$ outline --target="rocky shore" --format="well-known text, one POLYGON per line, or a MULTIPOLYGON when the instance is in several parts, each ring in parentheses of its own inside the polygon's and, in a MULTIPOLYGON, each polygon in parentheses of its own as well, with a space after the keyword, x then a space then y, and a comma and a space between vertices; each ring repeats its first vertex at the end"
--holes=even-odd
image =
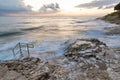
POLYGON ((105 28, 105 31, 107 35, 120 35, 120 26, 116 26, 109 28, 105 28))
MULTIPOLYGON (((78 39, 72 43, 70 43, 66 49, 64 54, 62 58, 56 58, 55 60, 47 61, 42 61, 41 59, 32 57, 21 59, 23 60, 12 60, 4 61, 0 62, 0 80, 120 80, 120 48, 110 49, 106 44, 101 41, 97 39, 78 39)), ((119 24, 120 24, 120 18, 117 17, 120 17, 118 13, 113 13, 111 14, 110 14, 99 19, 112 23, 119 24)), ((120 26, 115 26, 117 27, 105 28, 106 35, 119 35, 120 33, 120 26)), ((69 41, 68 42, 69 44, 69 41)))
POLYGON ((0 64, 0 80, 57 80, 57 76, 61 74, 63 70, 64 73, 65 72, 63 68, 59 66, 55 65, 52 65, 52 64, 48 62, 44 62, 39 59, 40 58, 36 58, 30 57, 32 58, 25 58, 22 60, 13 60, 5 61, 0 64))
POLYGON ((21 60, 14 60, 2 61, 0 65, 0 80, 120 80, 120 58, 120 51, 119 49, 115 50, 113 49, 109 49, 109 48, 106 44, 102 42, 97 39, 79 39, 69 45, 66 50, 62 59, 56 58, 56 60, 50 61, 42 61, 41 59, 32 57, 28 58, 25 58, 21 60), (59 62, 56 62, 57 61, 59 62))
MULTIPOLYGON (((75 41, 76 42, 70 44, 66 51, 64 55, 71 61, 74 61, 80 64, 77 65, 81 65, 78 67, 81 68, 86 75, 87 76, 83 76, 87 78, 88 77, 88 73, 86 71, 90 69, 91 70, 90 74, 94 75, 91 79, 89 76, 88 80, 120 80, 120 76, 117 75, 120 75, 120 52, 119 50, 111 49, 104 43, 100 41, 97 39, 79 39, 75 41), (94 70, 96 71, 94 74, 94 70), (102 75, 103 74, 105 75, 102 75)), ((85 80, 84 78, 83 80, 85 80)))
POLYGON ((109 14, 105 16, 100 18, 101 19, 108 22, 115 24, 120 24, 120 12, 118 11, 119 12, 114 12, 109 14))
POLYGON ((120 33, 120 25, 119 27, 120 23, 120 12, 118 11, 119 12, 114 12, 107 15, 103 17, 99 18, 100 19, 113 24, 117 24, 119 26, 114 26, 110 28, 105 28, 107 36, 108 35, 119 35, 120 33))

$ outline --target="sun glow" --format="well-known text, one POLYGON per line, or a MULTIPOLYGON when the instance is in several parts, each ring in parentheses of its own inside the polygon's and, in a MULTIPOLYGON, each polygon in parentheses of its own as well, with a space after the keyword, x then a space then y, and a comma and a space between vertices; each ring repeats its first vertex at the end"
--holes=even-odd
POLYGON ((61 6, 60 7, 61 11, 67 12, 71 11, 69 12, 74 11, 79 11, 79 9, 75 8, 75 6, 80 4, 85 3, 92 1, 93 0, 23 0, 23 1, 26 6, 31 6, 32 8, 31 7, 32 11, 34 11, 38 12, 40 8, 43 4, 57 3, 61 6))

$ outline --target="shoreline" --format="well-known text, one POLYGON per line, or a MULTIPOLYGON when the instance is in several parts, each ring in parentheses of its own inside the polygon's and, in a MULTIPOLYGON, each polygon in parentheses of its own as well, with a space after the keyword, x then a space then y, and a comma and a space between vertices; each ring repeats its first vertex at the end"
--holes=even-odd
POLYGON ((110 28, 105 28, 106 32, 104 32, 108 35, 120 35, 120 25, 117 25, 119 26, 115 26, 110 28))
POLYGON ((94 80, 98 79, 103 80, 114 80, 114 78, 119 79, 120 79, 119 76, 118 77, 120 71, 115 72, 118 68, 119 70, 119 59, 115 56, 120 56, 119 53, 120 49, 109 49, 106 44, 96 39, 79 39, 69 45, 64 54, 64 56, 59 59, 58 58, 52 61, 42 61, 41 59, 32 57, 28 58, 25 58, 21 60, 12 60, 4 61, 4 62, 0 64, 0 79, 7 80, 46 80, 62 80, 60 79, 67 80, 77 80, 81 79, 82 80, 89 79, 94 80), (94 57, 93 54, 93 53, 95 53, 94 57), (80 58, 77 56, 81 56, 80 58), (109 58, 111 62, 109 62, 109 58), (111 58, 108 57, 110 56, 111 58), (15 76, 10 76, 13 75, 15 76), (79 49, 80 48, 82 49, 79 49), (92 51, 94 52, 91 52, 92 51), (81 53, 78 53, 79 52, 81 53), (105 53, 107 54, 104 54, 105 53))
MULTIPOLYGON (((119 63, 120 55, 120 48, 112 48, 114 49, 109 48, 106 44, 101 41, 100 41, 97 39, 78 39, 75 41, 66 47, 68 47, 63 56, 55 59, 56 60, 44 61, 40 60, 42 59, 32 57, 28 58, 25 58, 21 60, 7 60, 1 63, 0 64, 0 79, 5 80, 62 80, 60 79, 67 80, 77 80, 81 79, 82 80, 88 79, 94 80, 98 79, 103 80, 118 80, 120 79, 119 75, 120 71, 120 61, 119 63), (94 56, 93 54, 94 52, 94 56), (111 61, 113 62, 110 62, 111 61)), ((120 33, 120 28, 119 26, 117 27, 105 28, 106 32, 105 31, 106 35, 119 35, 120 33)))
POLYGON ((114 12, 112 13, 111 13, 107 15, 100 18, 99 19, 104 21, 107 22, 111 23, 112 24, 117 24, 117 26, 114 26, 110 28, 105 28, 106 32, 107 30, 106 34, 109 35, 120 35, 120 14, 119 16, 120 12, 114 12))
POLYGON ((120 14, 119 16, 120 12, 114 12, 112 13, 111 13, 100 18, 98 19, 100 19, 113 24, 117 24, 120 25, 120 14))

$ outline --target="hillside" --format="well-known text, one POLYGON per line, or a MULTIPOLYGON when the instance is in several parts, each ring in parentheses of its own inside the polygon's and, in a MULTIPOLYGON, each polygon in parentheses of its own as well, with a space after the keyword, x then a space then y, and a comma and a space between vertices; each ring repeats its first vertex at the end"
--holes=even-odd
POLYGON ((100 19, 107 21, 111 23, 120 24, 120 11, 116 12, 114 12, 103 17, 100 19))

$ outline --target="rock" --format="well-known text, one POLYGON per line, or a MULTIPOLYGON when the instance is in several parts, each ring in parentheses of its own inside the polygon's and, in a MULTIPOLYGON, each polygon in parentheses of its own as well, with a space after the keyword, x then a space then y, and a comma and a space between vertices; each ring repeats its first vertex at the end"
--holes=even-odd
POLYGON ((87 68, 85 69, 89 68, 86 66, 90 66, 88 67, 92 66, 100 69, 101 70, 107 70, 107 65, 106 67, 105 59, 108 55, 109 54, 107 45, 106 44, 102 42, 97 39, 77 39, 75 42, 69 45, 64 54, 66 58, 67 57, 70 61, 80 62, 78 63, 84 63, 83 66, 87 68))
POLYGON ((99 19, 115 24, 120 24, 120 14, 119 16, 120 12, 114 12, 112 13, 107 15, 99 19))
POLYGON ((69 45, 65 53, 63 54, 68 58, 76 61, 78 58, 78 62, 80 57, 89 58, 94 57, 95 59, 97 55, 102 54, 103 57, 103 54, 107 54, 105 52, 106 48, 107 50, 108 48, 105 43, 102 42, 96 39, 79 39, 77 40, 73 43, 69 45))
MULTIPOLYGON (((71 71, 73 71, 77 73, 78 70, 78 73, 82 72, 82 73, 87 75, 85 76, 81 74, 78 76, 80 76, 84 79, 82 80, 88 80, 86 79, 91 80, 120 80, 120 76, 119 78, 120 72, 119 62, 120 58, 120 50, 118 49, 119 50, 108 48, 108 46, 104 43, 102 42, 97 39, 77 39, 75 42, 70 44, 66 50, 64 54, 67 59, 71 62, 73 62, 77 63, 76 66, 78 66, 75 71, 75 69, 73 68, 74 70, 71 71), (109 69, 110 67, 110 71, 106 71, 109 69)), ((80 79, 76 79, 74 80, 78 80, 80 79)))
MULTIPOLYGON (((50 79, 52 80, 53 78, 55 79, 56 77, 54 75, 54 71, 57 75, 59 71, 56 72, 57 69, 61 68, 60 66, 52 65, 52 64, 48 62, 44 62, 39 59, 40 58, 36 58, 30 57, 32 58, 25 58, 22 60, 14 60, 4 61, 4 62, 0 64, 0 80, 50 80, 50 79)), ((62 71, 64 69, 63 67, 62 71)))
MULTIPOLYGON (((108 73, 107 72, 108 67, 106 64, 108 63, 105 63, 104 56, 107 56, 109 54, 104 55, 104 53, 108 53, 107 51, 108 47, 105 44, 98 40, 94 39, 78 39, 77 42, 72 43, 69 47, 68 45, 68 49, 67 49, 65 54, 64 55, 68 58, 63 57, 62 56, 63 62, 57 63, 51 60, 50 62, 46 62, 42 61, 38 58, 32 58, 34 57, 28 58, 27 58, 20 60, 13 60, 3 61, 0 65, 0 80, 82 80, 111 80, 108 73), (65 59, 64 58, 68 61, 67 62, 63 60, 65 59), (72 60, 72 62, 70 61, 68 60, 72 60)), ((112 69, 117 72, 119 71, 119 68, 115 68, 117 69, 112 69)), ((109 51, 109 53, 113 54, 115 52, 109 51)), ((115 58, 111 58, 112 60, 115 58)), ((114 75, 116 75, 115 73, 114 75)), ((115 60, 116 62, 116 59, 115 60)))
POLYGON ((4 75, 3 80, 27 80, 27 78, 24 78, 26 77, 21 75, 21 74, 14 71, 6 71, 8 72, 4 75))
POLYGON ((5 68, 4 68, 0 66, 0 80, 27 80, 27 78, 19 73, 18 73, 14 71, 10 71, 5 68))
POLYGON ((50 74, 46 72, 44 72, 34 77, 32 80, 48 80, 50 78, 50 74))
MULTIPOLYGON (((120 26, 115 26, 113 27, 105 28, 105 33, 108 35, 120 35, 120 26)), ((120 23, 120 22, 119 21, 119 23, 120 23)))
POLYGON ((91 80, 111 80, 111 79, 106 71, 102 71, 96 68, 91 68, 93 69, 89 69, 86 71, 88 79, 91 80))
POLYGON ((1 80, 1 79, 6 73, 7 71, 8 70, 0 66, 0 80, 1 80))

